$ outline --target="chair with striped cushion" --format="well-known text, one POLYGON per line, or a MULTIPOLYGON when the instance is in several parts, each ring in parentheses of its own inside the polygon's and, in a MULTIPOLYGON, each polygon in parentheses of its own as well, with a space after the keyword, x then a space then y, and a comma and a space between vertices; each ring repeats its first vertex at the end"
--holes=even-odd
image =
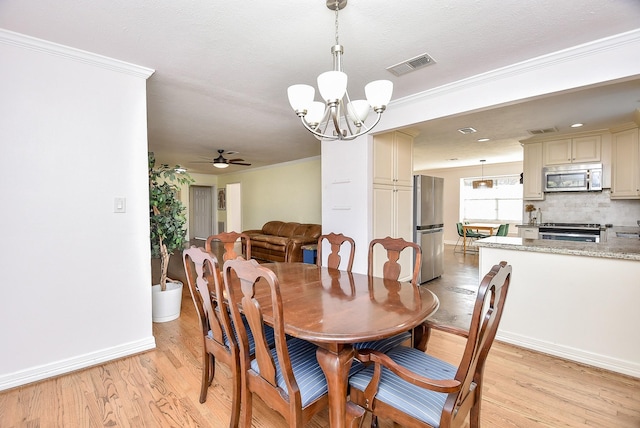
POLYGON ((207 391, 214 377, 216 360, 229 366, 232 373, 233 386, 232 391, 232 412, 230 422, 230 427, 237 427, 240 415, 240 372, 238 348, 232 329, 230 317, 224 301, 217 298, 222 295, 222 285, 219 281, 220 276, 218 264, 216 257, 201 248, 194 246, 183 251, 183 261, 188 285, 196 310, 202 334, 203 346, 202 375, 200 397, 201 404, 206 401, 207 391))
POLYGON ((328 234, 319 236, 317 247, 317 265, 322 266, 323 257, 322 254, 322 249, 323 241, 325 240, 329 242, 331 246, 331 252, 327 257, 327 267, 335 269, 339 269, 341 262, 340 250, 342 249, 344 243, 348 243, 350 245, 349 252, 349 257, 346 266, 346 271, 351 272, 353 264, 355 251, 355 241, 351 238, 343 235, 342 233, 336 234, 332 232, 328 234))
POLYGON ((358 350, 356 357, 368 366, 350 378, 350 400, 372 413, 372 426, 376 426, 378 417, 388 418, 403 426, 442 428, 462 425, 470 412, 470 427, 479 427, 484 365, 498 328, 510 282, 511 266, 503 261, 491 269, 484 277, 479 286, 469 331, 447 330, 468 338, 459 366, 454 366, 414 348, 399 346, 386 353, 370 350, 358 350))
MULTIPOLYGON (((420 270, 422 253, 421 248, 418 244, 399 238, 386 237, 382 239, 375 239, 370 242, 368 256, 368 275, 373 277, 374 252, 377 245, 381 246, 386 252, 387 259, 383 266, 383 278, 397 281, 401 273, 401 268, 398 260, 402 251, 409 248, 414 252, 414 264, 411 283, 417 287, 420 270)), ((424 329, 422 326, 417 326, 414 332, 409 331, 387 338, 374 341, 357 343, 353 344, 354 348, 359 349, 373 349, 381 352, 385 352, 406 341, 416 341, 416 344, 421 343, 421 339, 424 329)))
POLYGON ((316 352, 317 346, 306 341, 295 338, 287 338, 284 331, 283 310, 279 289, 279 282, 273 271, 261 266, 254 260, 235 259, 225 262, 223 269, 224 285, 232 316, 232 320, 238 333, 242 379, 242 426, 248 427, 252 426, 252 395, 256 394, 270 407, 282 415, 290 426, 301 427, 314 415, 328 405, 328 388, 324 374, 317 361, 316 352), (263 311, 268 307, 275 333, 275 348, 270 348, 265 339, 265 329, 263 311), (255 357, 249 351, 248 332, 253 334, 255 342, 255 357), (264 300, 259 304, 255 293, 269 298, 269 304, 264 300), (242 320, 242 313, 247 318, 246 325, 242 320))

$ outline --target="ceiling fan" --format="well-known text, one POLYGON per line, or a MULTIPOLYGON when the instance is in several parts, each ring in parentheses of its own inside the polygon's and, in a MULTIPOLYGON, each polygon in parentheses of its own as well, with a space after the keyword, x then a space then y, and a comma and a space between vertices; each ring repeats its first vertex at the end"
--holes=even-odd
MULTIPOLYGON (((219 154, 217 158, 213 159, 213 161, 207 161, 207 163, 212 163, 214 167, 219 168, 226 168, 230 165, 238 165, 249 166, 252 164, 244 162, 244 159, 238 158, 232 159, 228 159, 223 156, 225 149, 219 149, 218 152, 219 154)), ((234 154, 237 152, 229 152, 226 154, 234 154)))

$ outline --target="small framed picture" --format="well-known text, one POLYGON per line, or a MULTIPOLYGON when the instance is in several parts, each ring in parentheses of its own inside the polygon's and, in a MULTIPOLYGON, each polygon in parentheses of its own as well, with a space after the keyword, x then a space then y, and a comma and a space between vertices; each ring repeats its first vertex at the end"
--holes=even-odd
POLYGON ((226 210, 226 189, 223 188, 218 190, 217 207, 218 210, 226 210))

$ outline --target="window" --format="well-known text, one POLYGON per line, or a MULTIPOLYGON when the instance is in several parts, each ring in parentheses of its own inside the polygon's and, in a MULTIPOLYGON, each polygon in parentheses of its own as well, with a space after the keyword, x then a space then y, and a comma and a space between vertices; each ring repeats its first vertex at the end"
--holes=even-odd
POLYGON ((460 205, 460 210, 461 216, 463 221, 481 222, 518 223, 522 218, 523 188, 518 175, 510 175, 498 177, 482 177, 486 180, 494 180, 493 188, 485 188, 479 187, 474 189, 472 182, 478 178, 461 178, 460 205))

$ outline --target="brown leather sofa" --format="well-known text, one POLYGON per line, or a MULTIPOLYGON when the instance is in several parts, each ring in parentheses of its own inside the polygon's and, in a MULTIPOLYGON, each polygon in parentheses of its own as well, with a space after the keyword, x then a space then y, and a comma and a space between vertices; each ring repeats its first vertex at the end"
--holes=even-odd
POLYGON ((304 224, 293 222, 269 221, 263 225, 262 229, 250 230, 243 231, 250 237, 251 254, 252 258, 265 261, 282 262, 303 262, 302 246, 312 244, 317 244, 318 239, 321 234, 321 225, 317 224, 304 224))

